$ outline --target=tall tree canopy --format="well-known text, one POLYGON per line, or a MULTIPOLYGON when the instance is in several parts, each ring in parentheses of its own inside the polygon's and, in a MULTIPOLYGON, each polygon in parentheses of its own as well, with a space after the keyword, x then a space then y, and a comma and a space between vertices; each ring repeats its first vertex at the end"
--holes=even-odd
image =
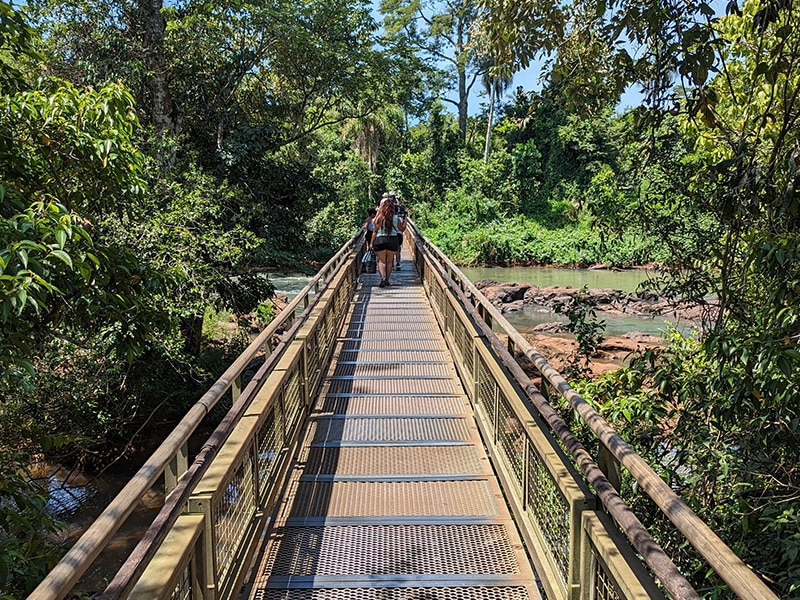
POLYGON ((456 100, 443 96, 443 101, 453 104, 457 110, 459 131, 462 142, 466 140, 470 92, 483 71, 483 65, 477 58, 477 50, 472 42, 474 33, 473 27, 478 13, 475 0, 383 0, 379 8, 384 15, 384 26, 390 38, 417 50, 423 54, 432 73, 443 78, 443 89, 455 88, 456 100))

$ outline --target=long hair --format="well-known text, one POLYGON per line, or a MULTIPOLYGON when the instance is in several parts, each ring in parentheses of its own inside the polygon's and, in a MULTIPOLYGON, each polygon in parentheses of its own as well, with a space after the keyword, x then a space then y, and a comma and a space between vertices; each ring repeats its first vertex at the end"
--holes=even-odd
POLYGON ((390 235, 393 225, 393 221, 395 214, 395 208, 393 203, 389 202, 384 202, 378 209, 376 217, 374 219, 376 233, 377 231, 384 235, 390 235))

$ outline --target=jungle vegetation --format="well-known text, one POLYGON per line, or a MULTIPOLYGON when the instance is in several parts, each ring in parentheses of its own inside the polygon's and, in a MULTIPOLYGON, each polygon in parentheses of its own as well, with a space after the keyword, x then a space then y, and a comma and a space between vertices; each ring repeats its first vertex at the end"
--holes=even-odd
MULTIPOLYGON (((634 356, 629 367, 593 382, 574 382, 713 528, 785 598, 800 598, 800 392, 800 204, 796 190, 800 163, 800 31, 795 0, 733 0, 724 8, 701 1, 383 0, 377 13, 364 0, 180 1, 140 0, 0 1, 0 464, 0 597, 25 597, 58 558, 57 524, 45 509, 46 495, 30 475, 30 465, 45 458, 95 470, 135 457, 173 424, 246 344, 253 315, 268 315, 272 287, 264 274, 276 269, 312 271, 354 233, 383 190, 397 189, 415 222, 451 257, 461 264, 660 265, 650 287, 675 300, 708 307, 702 329, 689 339, 671 332, 665 348, 634 356), (539 60, 543 66, 539 90, 513 87, 513 73, 539 60), (615 108, 629 86, 642 90, 642 106, 623 112, 615 108), (230 321, 233 336, 214 335, 219 319, 230 321)), ((659 522, 652 525, 691 582, 708 598, 725 598, 724 585, 659 522)))

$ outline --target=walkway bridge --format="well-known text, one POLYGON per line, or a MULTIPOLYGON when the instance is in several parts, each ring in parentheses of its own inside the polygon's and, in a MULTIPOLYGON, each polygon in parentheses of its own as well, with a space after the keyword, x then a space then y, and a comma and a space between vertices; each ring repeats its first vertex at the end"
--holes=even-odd
POLYGON ((336 600, 340 599, 575 600, 699 598, 619 495, 623 469, 738 597, 764 600, 778 598, 739 560, 462 275, 459 270, 412 226, 406 236, 406 260, 388 288, 377 287, 378 275, 359 275, 364 234, 353 237, 210 389, 29 599, 64 599, 132 511, 138 499, 163 477, 168 493, 164 508, 100 598, 173 599, 336 600), (547 402, 556 393, 564 397, 597 435, 598 456, 594 459, 547 402), (233 398, 230 412, 190 463, 186 443, 206 414, 224 397, 233 398), (513 358, 524 354, 540 371, 535 385, 513 358), (257 374, 243 387, 242 375, 256 356, 266 357, 257 374), (501 344, 492 327, 503 331, 508 341, 501 344))

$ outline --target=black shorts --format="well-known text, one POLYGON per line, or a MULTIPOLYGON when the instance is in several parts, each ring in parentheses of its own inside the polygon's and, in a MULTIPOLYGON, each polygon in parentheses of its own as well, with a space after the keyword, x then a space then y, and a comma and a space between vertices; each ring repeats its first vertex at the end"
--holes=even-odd
POLYGON ((367 230, 365 234, 365 238, 367 242, 368 243, 369 243, 373 235, 374 231, 372 230, 367 230))
POLYGON ((377 236, 374 241, 373 245, 374 251, 380 251, 387 250, 391 252, 396 252, 399 247, 398 240, 397 236, 377 236))
POLYGON ((402 249, 403 241, 403 235, 404 234, 400 233, 395 237, 397 238, 398 246, 398 251, 401 247, 402 249))

